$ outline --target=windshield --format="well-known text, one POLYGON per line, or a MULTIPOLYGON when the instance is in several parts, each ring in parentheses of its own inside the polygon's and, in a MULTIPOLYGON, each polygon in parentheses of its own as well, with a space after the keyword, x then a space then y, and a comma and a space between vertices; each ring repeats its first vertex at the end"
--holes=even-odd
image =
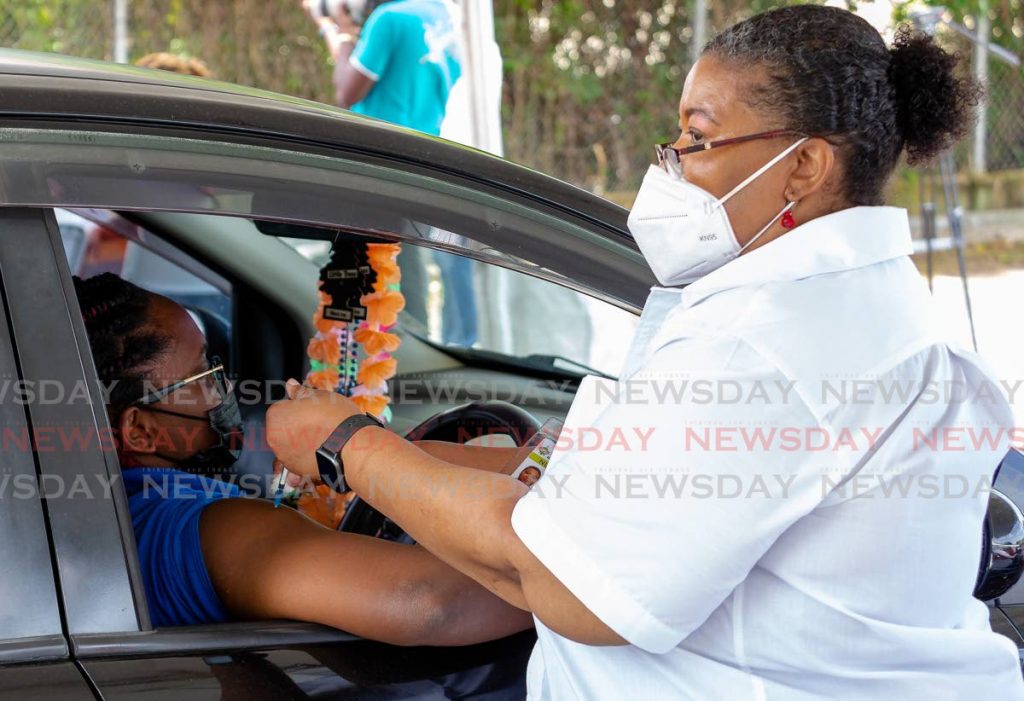
MULTIPOLYGON (((514 271, 447 252, 405 245, 399 259, 402 275, 401 289, 406 298, 406 307, 399 322, 402 329, 441 346, 490 352, 531 361, 535 364, 582 375, 591 373, 617 376, 622 366, 638 320, 636 315, 607 303, 547 281, 514 271)), ((282 241, 318 266, 322 266, 330 257, 330 242, 282 237, 282 241)))

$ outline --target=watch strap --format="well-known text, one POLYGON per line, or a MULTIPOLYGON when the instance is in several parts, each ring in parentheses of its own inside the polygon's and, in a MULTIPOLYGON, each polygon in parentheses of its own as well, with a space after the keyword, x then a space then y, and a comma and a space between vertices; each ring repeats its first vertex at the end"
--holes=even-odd
POLYGON ((333 489, 340 492, 348 491, 344 475, 344 466, 341 456, 342 451, 349 440, 360 430, 369 426, 383 427, 383 423, 377 418, 367 414, 358 414, 350 417, 341 422, 332 432, 316 452, 317 463, 321 479, 333 489))

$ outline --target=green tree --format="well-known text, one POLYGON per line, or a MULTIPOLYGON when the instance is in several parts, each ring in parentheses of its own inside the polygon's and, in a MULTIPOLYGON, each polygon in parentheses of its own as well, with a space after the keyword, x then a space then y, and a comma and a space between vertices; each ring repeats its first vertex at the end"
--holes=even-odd
MULTIPOLYGON (((599 192, 634 191, 653 157, 653 144, 677 136, 676 106, 692 53, 692 2, 685 0, 569 0, 563 1, 495 0, 496 34, 505 59, 503 116, 507 157, 599 192)), ((709 5, 711 32, 751 14, 786 3, 770 0, 719 0, 709 5)))

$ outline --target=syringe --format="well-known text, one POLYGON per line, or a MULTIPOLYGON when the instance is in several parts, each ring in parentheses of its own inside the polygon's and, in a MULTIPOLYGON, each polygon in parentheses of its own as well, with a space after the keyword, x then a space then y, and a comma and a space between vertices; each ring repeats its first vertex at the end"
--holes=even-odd
POLYGON ((282 466, 282 468, 275 491, 274 498, 274 507, 275 509, 279 507, 283 498, 286 483, 288 475, 288 470, 282 466))

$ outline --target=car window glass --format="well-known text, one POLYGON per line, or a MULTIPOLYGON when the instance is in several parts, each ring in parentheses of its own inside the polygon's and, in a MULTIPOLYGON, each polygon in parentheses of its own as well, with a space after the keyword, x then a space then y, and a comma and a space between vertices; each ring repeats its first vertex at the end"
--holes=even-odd
MULTIPOLYGON (((212 271, 153 234, 121 218, 115 213, 103 210, 71 210, 56 208, 55 212, 71 273, 84 279, 107 272, 115 274, 148 290, 172 299, 188 309, 204 333, 218 337, 221 345, 230 340, 232 306, 229 283, 212 271), (189 268, 202 272, 202 277, 169 258, 172 254, 179 260, 188 259, 189 268), (157 243, 165 254, 152 250, 157 243)), ((230 357, 229 347, 212 348, 211 353, 226 359, 230 357)))
MULTIPOLYGON (((614 376, 620 371, 638 320, 636 315, 590 296, 536 277, 448 252, 405 245, 399 259, 402 274, 401 289, 406 299, 406 306, 399 320, 403 330, 423 336, 437 344, 490 351, 521 358, 543 356, 556 367, 580 371, 591 369, 614 376)), ((330 245, 326 242, 292 238, 281 239, 319 266, 329 259, 330 245)))

